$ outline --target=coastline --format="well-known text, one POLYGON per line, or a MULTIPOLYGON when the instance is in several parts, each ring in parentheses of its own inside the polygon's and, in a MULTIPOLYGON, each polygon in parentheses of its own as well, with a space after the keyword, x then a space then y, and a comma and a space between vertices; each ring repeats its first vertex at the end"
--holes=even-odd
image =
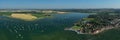
POLYGON ((73 31, 77 33, 78 34, 98 34, 107 30, 114 29, 112 28, 117 28, 119 26, 115 27, 111 26, 107 27, 106 25, 106 27, 99 29, 101 30, 96 30, 92 33, 84 33, 79 30, 75 30, 71 28, 66 28, 63 30, 73 31))

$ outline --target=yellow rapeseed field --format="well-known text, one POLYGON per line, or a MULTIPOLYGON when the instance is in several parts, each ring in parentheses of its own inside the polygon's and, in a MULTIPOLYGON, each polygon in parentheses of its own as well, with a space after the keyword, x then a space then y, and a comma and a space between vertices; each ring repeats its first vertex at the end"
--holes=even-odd
POLYGON ((25 20, 33 20, 37 19, 37 17, 30 14, 26 14, 18 13, 20 14, 14 13, 10 15, 12 16, 10 17, 15 18, 25 20))

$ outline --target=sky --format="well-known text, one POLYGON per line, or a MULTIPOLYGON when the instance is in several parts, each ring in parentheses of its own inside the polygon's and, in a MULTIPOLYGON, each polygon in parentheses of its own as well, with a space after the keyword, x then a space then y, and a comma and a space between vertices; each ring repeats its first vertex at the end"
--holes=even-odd
POLYGON ((120 8, 120 0, 0 0, 0 9, 2 9, 6 8, 4 9, 9 8, 22 9, 28 8, 29 9, 70 9, 74 8, 77 9, 81 9, 94 8, 120 8))

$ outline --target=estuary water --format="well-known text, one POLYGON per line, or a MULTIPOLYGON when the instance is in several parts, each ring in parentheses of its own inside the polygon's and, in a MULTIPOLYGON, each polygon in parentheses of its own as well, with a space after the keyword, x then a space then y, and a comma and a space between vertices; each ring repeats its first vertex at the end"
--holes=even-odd
POLYGON ((17 19, 9 18, 5 16, 0 16, 0 40, 113 40, 117 39, 116 40, 120 39, 120 30, 118 29, 113 29, 109 31, 104 32, 99 34, 94 35, 84 34, 76 34, 78 33, 71 31, 69 31, 63 30, 67 27, 72 27, 74 23, 75 23, 81 19, 86 17, 90 14, 84 13, 67 13, 65 14, 53 14, 52 17, 45 17, 47 18, 31 21, 25 21, 17 19), (109 38, 113 37, 112 38, 112 39, 109 38))

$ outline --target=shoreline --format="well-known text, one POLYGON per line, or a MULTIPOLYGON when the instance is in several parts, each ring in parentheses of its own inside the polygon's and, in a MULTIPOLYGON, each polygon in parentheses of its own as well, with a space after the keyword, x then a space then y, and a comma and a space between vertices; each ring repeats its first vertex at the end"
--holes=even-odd
POLYGON ((99 29, 101 30, 96 30, 92 33, 84 33, 79 30, 75 30, 71 28, 66 28, 63 30, 73 31, 77 33, 78 34, 94 34, 92 35, 97 34, 98 34, 107 30, 113 29, 114 28, 118 28, 116 27, 112 27, 114 26, 108 27, 106 25, 106 27, 99 29))

